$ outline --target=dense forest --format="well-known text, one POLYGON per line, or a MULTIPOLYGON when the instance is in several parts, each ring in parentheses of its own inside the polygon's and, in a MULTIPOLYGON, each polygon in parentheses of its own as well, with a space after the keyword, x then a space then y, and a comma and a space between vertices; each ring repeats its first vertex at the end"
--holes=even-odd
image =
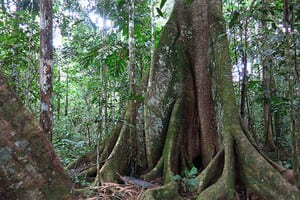
POLYGON ((181 200, 186 199, 209 200, 230 199, 257 200, 300 200, 300 2, 296 0, 73 0, 0 0, 0 200, 55 200, 72 199, 135 200, 181 200))

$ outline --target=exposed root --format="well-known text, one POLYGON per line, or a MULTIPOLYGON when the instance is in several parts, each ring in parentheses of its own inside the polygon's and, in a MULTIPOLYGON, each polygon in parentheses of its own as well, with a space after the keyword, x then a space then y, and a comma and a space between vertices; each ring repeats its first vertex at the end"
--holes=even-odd
POLYGON ((215 183, 210 186, 201 193, 200 194, 197 199, 200 200, 210 200, 227 199, 229 200, 234 199, 236 193, 235 188, 235 178, 236 174, 235 165, 234 151, 233 144, 233 139, 229 136, 231 135, 227 135, 224 139, 225 156, 224 161, 224 167, 221 178, 215 183))
POLYGON ((238 165, 240 168, 240 174, 245 185, 248 188, 254 192, 266 198, 273 199, 286 199, 293 200, 300 199, 300 191, 294 186, 289 183, 286 179, 282 177, 280 173, 251 145, 244 135, 240 131, 240 133, 234 135, 239 142, 236 146, 238 154, 237 158, 238 160, 238 165))
POLYGON ((171 181, 171 182, 163 186, 158 187, 147 190, 139 197, 139 200, 183 200, 183 198, 179 195, 178 190, 178 183, 171 181))
POLYGON ((89 177, 95 176, 97 172, 97 168, 96 165, 93 165, 93 166, 80 172, 79 176, 80 174, 80 176, 89 177))
POLYGON ((104 160, 108 159, 108 158, 114 147, 117 141, 120 134, 121 128, 122 128, 122 124, 120 121, 116 126, 116 127, 110 136, 106 140, 103 145, 104 145, 104 150, 101 152, 100 157, 100 161, 104 161, 104 160))
MULTIPOLYGON (((92 150, 83 156, 76 160, 75 160, 69 164, 66 168, 68 170, 78 171, 82 171, 82 169, 84 169, 88 168, 88 166, 96 160, 96 150, 92 150)), ((102 150, 103 152, 103 147, 102 150)))
MULTIPOLYGON (((66 168, 66 169, 71 171, 74 173, 83 174, 87 174, 88 170, 90 174, 94 174, 94 172, 90 173, 96 164, 96 158, 97 154, 96 153, 96 149, 94 149, 76 160, 75 160, 69 164, 66 168)), ((118 136, 120 132, 120 122, 116 127, 114 131, 111 135, 110 137, 106 138, 103 144, 100 148, 100 159, 101 161, 105 161, 109 155, 113 148, 118 138, 118 136)), ((105 162, 101 162, 102 165, 105 162)))
POLYGON ((178 137, 182 130, 181 129, 181 124, 182 104, 182 100, 178 99, 175 104, 173 109, 172 112, 170 120, 166 138, 164 147, 163 152, 163 172, 164 184, 171 182, 173 176, 175 175, 174 172, 176 172, 176 165, 178 165, 179 157, 179 155, 177 151, 178 143, 177 145, 178 139, 178 137))
POLYGON ((200 194, 197 199, 198 200, 215 200, 224 199, 229 200, 234 199, 235 191, 233 188, 228 187, 227 182, 224 176, 222 176, 218 181, 206 189, 202 192, 200 194))
POLYGON ((100 170, 100 177, 96 177, 96 181, 98 178, 101 183, 108 182, 118 182, 118 177, 117 173, 120 174, 125 174, 128 161, 127 159, 129 156, 129 151, 127 143, 129 131, 129 129, 127 125, 123 125, 122 130, 121 128, 120 134, 116 143, 112 151, 107 160, 100 170))
POLYGON ((224 149, 222 149, 209 164, 200 174, 197 178, 199 183, 199 188, 198 186, 197 192, 200 193, 212 184, 216 182, 219 177, 220 177, 222 172, 221 169, 223 168, 224 162, 224 149))
POLYGON ((159 177, 162 176, 163 166, 163 158, 162 156, 156 165, 152 170, 145 174, 146 175, 141 176, 141 178, 147 181, 149 181, 159 177))

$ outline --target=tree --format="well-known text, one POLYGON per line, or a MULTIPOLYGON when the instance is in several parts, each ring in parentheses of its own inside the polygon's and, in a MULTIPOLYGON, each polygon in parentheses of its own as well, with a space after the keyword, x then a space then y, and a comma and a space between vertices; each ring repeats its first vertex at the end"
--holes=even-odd
MULTIPOLYGON (((178 0, 174 6, 173 12, 163 31, 159 44, 154 57, 154 63, 150 70, 148 87, 145 89, 145 81, 141 83, 138 91, 142 93, 146 91, 144 112, 138 112, 137 121, 137 131, 138 151, 137 158, 139 171, 148 171, 142 177, 147 180, 163 175, 164 186, 146 191, 140 199, 181 199, 177 191, 178 184, 171 178, 186 169, 190 169, 195 166, 202 171, 197 178, 199 184, 197 188, 199 195, 198 199, 234 199, 236 195, 237 184, 265 198, 274 199, 300 199, 300 191, 286 180, 291 178, 291 172, 273 162, 256 147, 241 119, 235 101, 229 53, 222 11, 222 1, 218 0, 207 1, 203 0, 186 1, 178 0), (148 160, 145 164, 145 156, 148 160)), ((118 138, 113 137, 102 150, 105 162, 101 168, 99 176, 101 182, 118 181, 118 174, 128 174, 130 151, 128 146, 130 135, 129 126, 124 122, 121 126, 118 138)), ((128 109, 124 119, 130 118, 133 113, 128 109)), ((138 111, 143 109, 142 102, 138 101, 138 111)))
MULTIPOLYGON (((271 64, 271 56, 269 55, 263 55, 262 61, 263 71, 263 81, 264 101, 264 126, 265 142, 265 146, 268 151, 273 151, 276 149, 275 145, 273 141, 272 126, 271 109, 271 78, 272 78, 270 70, 271 64)), ((266 36, 262 33, 262 44, 263 54, 267 51, 268 47, 267 49, 265 42, 267 40, 266 36)), ((266 29, 267 23, 266 25, 266 20, 267 16, 264 11, 262 14, 262 29, 266 29)), ((262 1, 264 10, 267 10, 269 4, 268 0, 263 0, 265 1, 262 1)))
POLYGON ((52 8, 52 4, 53 6, 52 0, 44 0, 46 1, 41 1, 40 6, 40 66, 40 124, 50 140, 52 139, 53 119, 53 109, 52 100, 53 96, 52 95, 53 91, 52 78, 53 56, 53 33, 52 8))
POLYGON ((0 195, 1 199, 37 199, 57 200, 68 199, 70 196, 71 182, 64 170, 60 164, 45 133, 35 122, 34 117, 22 106, 20 101, 8 86, 3 76, 0 73, 0 160, 0 195))
MULTIPOLYGON (((163 177, 164 186, 147 190, 140 199, 182 199, 178 193, 178 183, 172 178, 186 169, 190 169, 194 166, 201 170, 197 178, 198 182, 197 190, 199 194, 198 199, 234 199, 239 188, 244 188, 261 196, 268 199, 300 199, 300 191, 286 180, 290 172, 273 162, 256 148, 239 115, 239 110, 235 103, 231 66, 228 49, 228 45, 222 12, 222 0, 195 0, 191 1, 177 0, 174 6, 173 12, 163 31, 162 36, 154 55, 154 61, 149 74, 140 84, 137 88, 136 94, 145 94, 144 107, 142 98, 137 100, 137 124, 136 128, 137 138, 137 168, 144 179, 149 180, 159 176, 163 177)), ((130 131, 131 126, 127 123, 134 113, 130 111, 130 104, 124 118, 100 150, 101 154, 100 159, 101 168, 98 177, 101 182, 118 181, 119 175, 130 174, 131 158, 132 153, 130 131)), ((91 160, 93 152, 74 164, 68 168, 81 167, 91 160)))
POLYGON ((137 145, 137 141, 136 118, 137 112, 136 97, 137 99, 136 92, 136 76, 135 55, 135 39, 134 35, 135 5, 135 0, 130 0, 129 3, 129 29, 128 27, 129 33, 129 70, 130 92, 130 112, 131 114, 128 121, 130 125, 129 131, 130 133, 130 153, 131 151, 130 160, 130 164, 131 172, 129 172, 133 174, 136 173, 136 165, 137 145))

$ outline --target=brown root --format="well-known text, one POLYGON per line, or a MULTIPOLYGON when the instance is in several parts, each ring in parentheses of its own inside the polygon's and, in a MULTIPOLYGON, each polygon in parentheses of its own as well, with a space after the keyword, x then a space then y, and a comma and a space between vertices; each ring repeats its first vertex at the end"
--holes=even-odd
MULTIPOLYGON (((97 156, 96 149, 94 149, 76 160, 75 160, 69 164, 66 168, 68 170, 72 170, 81 174, 85 174, 84 170, 85 171, 91 168, 96 165, 96 158, 97 156)), ((117 124, 116 128, 110 137, 106 138, 103 144, 100 148, 100 161, 104 161, 108 157, 114 146, 118 138, 118 136, 120 132, 120 124, 121 123, 117 124)), ((101 162, 102 165, 105 162, 101 162)))
POLYGON ((240 174, 243 183, 247 188, 263 197, 270 199, 289 199, 293 200, 300 199, 300 191, 294 186, 289 183, 269 162, 253 147, 243 134, 242 132, 234 135, 235 139, 239 141, 236 146, 236 149, 238 153, 237 160, 238 158, 238 165, 240 168, 240 174))
POLYGON ((222 172, 221 169, 222 167, 223 169, 224 161, 224 149, 222 149, 202 172, 197 177, 199 184, 197 191, 199 193, 206 189, 208 187, 212 184, 216 182, 216 180, 220 177, 222 172))
POLYGON ((88 177, 93 177, 95 176, 97 172, 97 168, 96 165, 93 165, 93 166, 82 171, 81 171, 79 175, 81 176, 88 177))
POLYGON ((228 187, 227 182, 224 176, 222 176, 218 181, 209 187, 201 193, 200 194, 197 199, 198 200, 214 200, 225 199, 229 200, 234 199, 234 196, 236 193, 234 189, 230 187, 228 187))
POLYGON ((128 126, 124 124, 120 132, 120 134, 116 143, 112 151, 107 160, 101 168, 99 173, 100 177, 96 176, 96 181, 98 178, 101 183, 108 182, 118 182, 119 176, 118 178, 118 174, 126 174, 126 169, 128 162, 127 158, 129 157, 129 151, 127 143, 128 143, 128 138, 129 130, 128 126))
POLYGON ((141 176, 141 178, 147 181, 149 181, 159 177, 162 176, 163 166, 163 158, 162 156, 156 165, 152 170, 145 174, 146 175, 141 176))
POLYGON ((93 150, 89 152, 83 156, 76 160, 75 160, 69 164, 66 168, 68 170, 74 170, 78 171, 76 170, 83 168, 87 168, 87 166, 88 166, 96 160, 95 157, 96 159, 96 152, 97 151, 93 150))
POLYGON ((235 193, 236 195, 235 186, 235 178, 236 174, 235 165, 235 160, 233 144, 233 139, 229 136, 231 135, 226 135, 228 136, 224 138, 224 148, 225 152, 224 163, 224 168, 222 174, 222 175, 218 181, 210 186, 202 192, 200 194, 197 199, 199 200, 222 199, 234 199, 235 193))

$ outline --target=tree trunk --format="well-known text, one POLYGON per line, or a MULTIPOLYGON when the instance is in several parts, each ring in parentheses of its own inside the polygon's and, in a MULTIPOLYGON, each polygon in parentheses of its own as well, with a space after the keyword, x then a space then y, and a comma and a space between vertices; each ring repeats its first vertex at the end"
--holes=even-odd
POLYGON ((130 0, 129 3, 129 72, 130 90, 129 88, 130 96, 130 114, 128 123, 130 127, 129 126, 130 148, 130 161, 129 159, 130 167, 130 174, 135 174, 136 172, 136 167, 137 145, 137 137, 136 122, 137 108, 136 97, 137 99, 136 92, 136 80, 135 47, 134 27, 135 11, 135 0, 130 0))
MULTIPOLYGON (((242 62, 244 67, 243 70, 243 76, 241 92, 241 98, 240 113, 243 120, 245 119, 246 106, 247 90, 248 73, 247 64, 248 60, 247 56, 248 40, 248 19, 246 19, 244 33, 244 49, 242 52, 242 62)), ((243 31, 241 26, 240 30, 241 34, 240 33, 242 39, 243 37, 243 31)))
POLYGON ((65 104, 65 116, 68 116, 69 104, 69 65, 67 65, 66 74, 66 89, 65 93, 66 91, 65 104))
MULTIPOLYGON (((201 171, 197 179, 199 183, 197 187, 198 199, 235 199, 238 184, 266 199, 290 199, 295 200, 300 198, 300 191, 280 175, 289 171, 277 165, 258 151, 255 145, 250 142, 246 128, 242 126, 238 108, 235 102, 230 60, 222 10, 222 2, 218 0, 195 0, 189 3, 184 0, 176 0, 173 12, 163 31, 161 39, 155 52, 153 65, 151 66, 147 89, 145 87, 147 80, 143 81, 137 89, 138 94, 146 93, 144 108, 141 101, 137 101, 137 133, 145 132, 145 137, 141 134, 137 134, 137 155, 138 167, 146 172, 142 177, 150 180, 162 175, 164 184, 165 185, 147 190, 140 198, 144 200, 158 200, 181 199, 178 189, 179 184, 171 178, 194 166, 201 171), (222 148, 218 145, 222 138, 222 148), (143 162, 146 157, 148 162, 143 162)), ((118 175, 130 174, 131 149, 128 144, 130 144, 130 132, 127 120, 131 118, 133 114, 129 104, 118 138, 111 143, 113 147, 105 162, 101 168, 99 176, 101 182, 118 181, 118 175)))
POLYGON ((45 0, 40 2, 40 124, 50 141, 52 140, 53 118, 53 107, 52 103, 53 97, 52 95, 53 91, 52 78, 53 56, 53 32, 52 9, 52 4, 53 6, 52 0, 45 0))
MULTIPOLYGON (((267 151, 274 151, 276 148, 273 139, 272 129, 271 108, 270 102, 271 100, 271 74, 270 70, 271 60, 270 55, 264 55, 262 56, 263 74, 263 81, 264 101, 263 111, 264 113, 264 129, 265 143, 265 147, 267 151)), ((265 14, 265 10, 262 15, 262 29, 265 29, 267 25, 266 22, 267 14, 265 14)), ((264 43, 263 48, 262 46, 263 52, 263 54, 265 53, 268 47, 266 45, 267 38, 263 35, 263 39, 262 43, 264 43)), ((268 0, 263 0, 263 9, 267 10, 269 4, 268 0)))
MULTIPOLYGON (((61 107, 61 91, 59 88, 59 91, 57 95, 57 117, 58 121, 60 119, 61 107)), ((57 82, 60 87, 61 81, 61 67, 60 58, 58 58, 62 55, 58 54, 57 59, 58 73, 57 82)))
POLYGON ((68 199, 70 196, 71 182, 64 170, 60 164, 45 133, 35 122, 34 117, 22 107, 21 102, 7 85, 1 74, 0 77, 0 199, 15 199, 26 200, 30 199, 39 200, 57 200, 68 199))

